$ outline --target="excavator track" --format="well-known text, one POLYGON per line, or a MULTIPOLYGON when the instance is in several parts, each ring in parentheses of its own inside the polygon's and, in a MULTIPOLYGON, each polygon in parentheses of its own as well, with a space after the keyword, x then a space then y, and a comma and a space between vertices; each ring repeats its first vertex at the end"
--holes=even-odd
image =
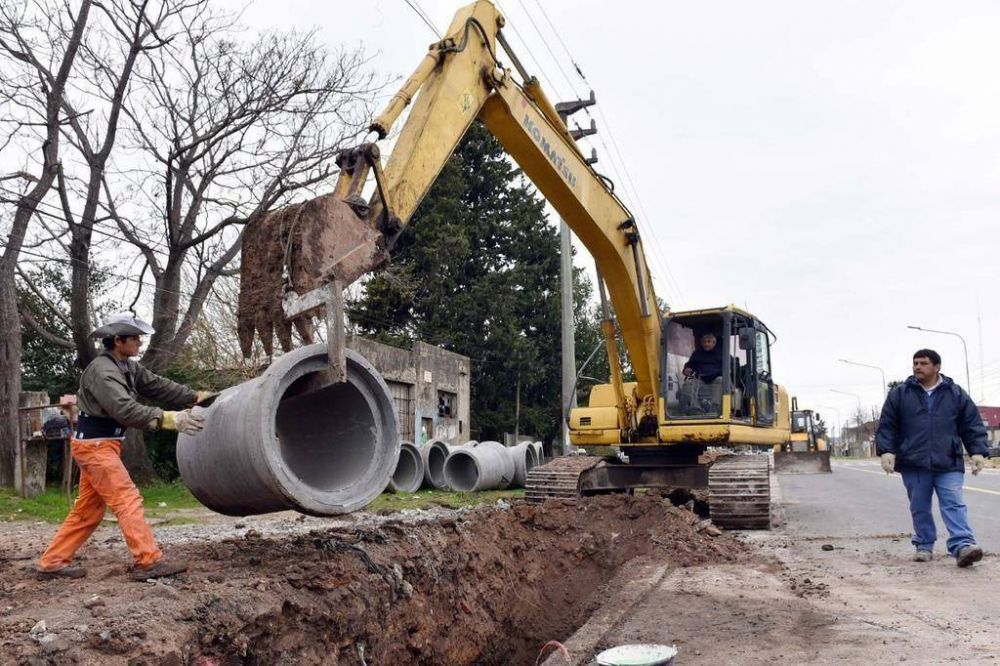
POLYGON ((769 460, 767 455, 747 455, 722 458, 714 462, 709 470, 709 504, 711 520, 718 526, 727 529, 771 529, 769 460))
POLYGON ((599 464, 604 459, 599 456, 563 456, 555 459, 543 465, 532 468, 527 474, 525 499, 532 502, 539 502, 550 499, 574 499, 581 496, 579 485, 580 478, 583 473, 599 464))

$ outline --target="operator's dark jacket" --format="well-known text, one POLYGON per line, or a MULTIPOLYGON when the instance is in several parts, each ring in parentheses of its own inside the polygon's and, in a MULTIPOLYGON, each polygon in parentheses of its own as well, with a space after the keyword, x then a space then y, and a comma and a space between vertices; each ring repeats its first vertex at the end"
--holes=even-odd
POLYGON ((694 351, 684 367, 692 369, 704 383, 710 383, 722 375, 723 357, 722 348, 717 346, 710 351, 707 351, 700 346, 694 351))
POLYGON ((963 444, 970 454, 988 455, 988 438, 980 413, 969 395, 949 378, 941 374, 942 385, 934 391, 933 407, 928 410, 928 397, 916 378, 912 376, 892 389, 883 407, 877 436, 877 454, 892 453, 896 455, 895 467, 897 471, 925 469, 937 472, 965 472, 963 444))

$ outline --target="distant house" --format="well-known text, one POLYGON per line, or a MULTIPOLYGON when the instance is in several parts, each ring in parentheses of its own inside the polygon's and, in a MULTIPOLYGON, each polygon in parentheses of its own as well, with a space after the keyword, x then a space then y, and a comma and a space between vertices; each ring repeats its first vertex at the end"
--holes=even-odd
POLYGON ((846 455, 853 457, 870 457, 875 455, 875 434, 879 424, 878 420, 871 420, 864 423, 859 427, 858 425, 844 427, 842 433, 841 446, 846 448, 846 455))
POLYGON ((1000 407, 980 406, 979 409, 983 422, 987 429, 989 439, 993 446, 1000 446, 1000 407))

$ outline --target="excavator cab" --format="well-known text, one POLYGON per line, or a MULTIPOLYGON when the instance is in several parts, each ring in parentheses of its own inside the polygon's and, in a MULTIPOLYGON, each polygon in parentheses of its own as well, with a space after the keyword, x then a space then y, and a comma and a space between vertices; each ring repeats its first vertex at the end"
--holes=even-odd
POLYGON ((790 418, 790 430, 788 439, 781 444, 775 446, 774 455, 775 472, 782 473, 814 474, 821 473, 831 473, 830 452, 821 433, 820 415, 808 409, 799 409, 797 399, 793 397, 790 418))
MULTIPOLYGON (((690 441, 695 423, 708 422, 776 431, 772 436, 760 431, 751 438, 755 444, 775 443, 787 437, 787 432, 779 427, 778 411, 782 411, 783 392, 772 380, 770 350, 773 336, 765 325, 751 314, 731 307, 669 314, 665 321, 662 339, 661 368, 664 416, 661 438, 667 441, 690 441), (772 441, 761 442, 762 437, 772 441)), ((725 441, 738 441, 738 437, 727 437, 725 441)))

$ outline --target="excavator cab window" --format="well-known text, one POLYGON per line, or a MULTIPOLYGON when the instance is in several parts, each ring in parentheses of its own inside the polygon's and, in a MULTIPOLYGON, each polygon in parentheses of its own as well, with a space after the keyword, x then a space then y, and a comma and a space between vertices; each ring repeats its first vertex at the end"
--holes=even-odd
POLYGON ((808 415, 803 412, 795 412, 793 415, 791 427, 792 432, 800 433, 808 431, 808 415))
POLYGON ((717 418, 721 416, 722 398, 726 382, 725 373, 727 350, 727 342, 723 317, 719 315, 697 315, 670 319, 666 327, 663 372, 667 415, 673 418, 684 417, 717 418))
POLYGON ((733 315, 729 325, 730 337, 729 353, 731 370, 730 399, 730 417, 735 420, 750 422, 752 400, 755 393, 755 376, 752 355, 756 342, 756 332, 752 327, 752 321, 741 315, 733 315))
POLYGON ((770 350, 770 342, 766 328, 758 323, 756 327, 755 367, 756 383, 756 424, 767 425, 773 423, 775 407, 774 402, 774 387, 771 375, 770 350))

